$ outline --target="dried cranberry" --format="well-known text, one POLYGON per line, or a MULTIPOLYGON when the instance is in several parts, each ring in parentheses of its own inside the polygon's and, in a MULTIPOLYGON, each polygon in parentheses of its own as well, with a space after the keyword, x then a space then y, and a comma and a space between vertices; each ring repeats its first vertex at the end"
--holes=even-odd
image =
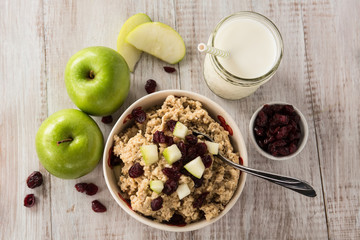
POLYGON ((129 172, 129 176, 132 178, 136 178, 142 176, 144 173, 143 166, 140 165, 140 163, 135 163, 131 168, 130 166, 129 172))
POLYGON ((294 107, 291 105, 284 105, 282 110, 285 114, 292 115, 295 111, 294 107))
POLYGON ((293 132, 289 134, 289 140, 292 141, 298 139, 302 138, 301 137, 301 135, 300 131, 296 131, 294 134, 293 132))
POLYGON ((195 146, 190 146, 187 150, 186 156, 186 160, 189 161, 194 159, 198 156, 197 147, 195 146))
POLYGON ((267 146, 264 144, 264 140, 260 139, 258 140, 257 141, 258 145, 262 148, 265 148, 267 146))
POLYGON ((174 143, 173 137, 165 135, 165 143, 169 146, 173 145, 174 143))
POLYGON ((268 137, 276 135, 276 133, 280 130, 280 126, 272 126, 272 128, 271 126, 267 132, 267 135, 268 137))
POLYGON ((268 121, 268 117, 264 111, 260 111, 257 116, 255 122, 256 126, 264 127, 266 126, 268 121))
POLYGON ((201 186, 203 182, 203 178, 197 179, 199 178, 193 177, 190 178, 192 179, 194 183, 194 187, 197 188, 201 187, 201 186))
POLYGON ((206 155, 201 157, 203 163, 205 167, 205 168, 209 168, 210 167, 212 163, 212 159, 210 155, 206 155))
POLYGON ((269 116, 273 115, 273 110, 271 108, 271 106, 270 106, 266 104, 266 105, 263 106, 262 111, 263 111, 269 116))
POLYGON ((155 92, 155 91, 157 84, 155 80, 151 79, 147 80, 145 85, 145 89, 148 94, 155 92))
POLYGON ((270 143, 274 142, 276 140, 274 136, 270 136, 270 137, 264 139, 263 142, 266 146, 267 145, 270 143))
POLYGON ((35 171, 29 175, 26 181, 28 187, 32 189, 33 189, 42 185, 43 181, 43 179, 42 175, 39 171, 35 171))
POLYGON ((167 176, 170 179, 172 179, 176 181, 180 180, 181 174, 176 168, 163 168, 162 171, 166 177, 167 176))
POLYGON ((289 144, 289 154, 290 154, 294 153, 297 149, 297 145, 293 142, 289 144))
POLYGON ((163 68, 165 72, 170 73, 172 73, 176 71, 176 69, 172 67, 164 66, 163 68))
POLYGON ((154 211, 156 211, 162 208, 163 200, 164 199, 160 196, 156 198, 151 201, 151 209, 154 211))
POLYGON ((279 147, 277 150, 280 155, 285 156, 289 155, 289 148, 287 147, 279 147))
POLYGON ((106 207, 101 203, 97 200, 93 200, 95 201, 92 201, 92 208, 94 212, 103 212, 107 211, 106 207))
POLYGON ((143 123, 146 119, 146 113, 140 108, 142 107, 139 107, 137 108, 132 111, 132 115, 136 122, 137 121, 139 123, 143 123))
POLYGON ((191 177, 192 177, 194 176, 190 173, 184 168, 183 167, 180 171, 183 175, 191 177))
POLYGON ((165 143, 166 139, 165 140, 165 135, 163 131, 156 131, 153 136, 153 142, 156 143, 165 143))
POLYGON ((278 113, 279 112, 283 109, 283 105, 279 104, 273 104, 275 105, 271 105, 271 109, 274 113, 278 113))
POLYGON ((35 198, 34 194, 28 194, 24 199, 24 206, 29 208, 33 206, 35 203, 35 198))
POLYGON ((87 184, 87 185, 85 189, 85 192, 86 194, 91 196, 96 194, 98 190, 98 188, 95 184, 91 183, 87 184))
POLYGON ((276 139, 282 139, 287 138, 288 135, 292 129, 292 126, 290 125, 286 125, 288 126, 284 126, 280 128, 276 134, 276 139))
POLYGON ((200 156, 202 156, 207 153, 207 145, 205 143, 201 142, 199 144, 198 142, 195 146, 197 150, 197 154, 200 156))
POLYGON ((86 188, 88 184, 86 183, 77 183, 75 186, 75 187, 77 191, 82 193, 86 191, 86 188))
POLYGON ((210 193, 207 192, 205 192, 201 194, 200 195, 193 203, 193 207, 196 208, 200 208, 203 204, 205 200, 207 195, 210 193))
POLYGON ((188 143, 191 145, 195 145, 198 141, 198 139, 195 135, 191 134, 190 134, 186 136, 185 139, 187 142, 188 143))
POLYGON ((278 140, 272 143, 271 144, 276 147, 281 147, 286 145, 288 143, 284 140, 278 140))
POLYGON ((265 134, 264 128, 257 126, 255 126, 254 129, 255 134, 258 136, 264 136, 265 134))
POLYGON ((221 124, 221 125, 225 125, 226 123, 225 119, 221 116, 219 114, 217 117, 221 124))
POLYGON ((276 113, 270 121, 270 126, 280 126, 287 125, 289 122, 289 117, 286 115, 278 114, 276 113))
POLYGON ((228 131, 230 136, 233 136, 233 131, 231 127, 229 126, 231 125, 226 124, 224 128, 227 132, 228 131))
POLYGON ((177 190, 178 186, 178 182, 172 179, 169 179, 164 183, 164 187, 162 191, 165 194, 170 195, 177 190))
POLYGON ((183 162, 181 158, 180 160, 177 161, 172 164, 172 168, 176 171, 180 171, 183 166, 183 162))
POLYGON ((109 163, 110 167, 116 166, 121 164, 122 162, 122 161, 119 157, 114 154, 113 147, 109 150, 110 154, 110 159, 109 163))
POLYGON ((173 132, 176 124, 178 122, 174 120, 169 120, 166 124, 169 130, 169 131, 173 132))
POLYGON ((110 115, 102 117, 101 121, 106 124, 109 124, 113 122, 113 118, 112 115, 110 115))
POLYGON ((169 221, 170 224, 179 225, 185 224, 185 221, 183 216, 179 214, 175 213, 174 214, 169 221))

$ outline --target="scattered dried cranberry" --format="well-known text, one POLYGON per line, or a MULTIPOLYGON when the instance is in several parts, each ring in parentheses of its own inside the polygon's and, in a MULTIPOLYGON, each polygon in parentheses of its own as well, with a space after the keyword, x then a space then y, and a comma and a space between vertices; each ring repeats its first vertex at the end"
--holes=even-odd
POLYGON ((165 135, 163 131, 156 131, 153 135, 153 142, 156 143, 165 143, 165 135))
POLYGON ((143 123, 146 119, 146 113, 140 108, 142 107, 137 107, 139 108, 134 109, 131 114, 132 114, 132 115, 136 122, 137 121, 139 123, 143 123))
POLYGON ((180 171, 182 169, 183 165, 183 160, 181 159, 177 161, 172 164, 172 168, 176 171, 180 171))
POLYGON ((24 199, 24 206, 29 208, 33 206, 35 203, 35 198, 34 194, 28 194, 24 199))
POLYGON ((206 197, 209 193, 210 192, 205 192, 201 194, 200 195, 193 203, 193 207, 196 208, 200 208, 203 204, 206 198, 206 197))
POLYGON ((293 106, 287 105, 273 104, 275 105, 266 105, 259 111, 258 115, 255 120, 254 129, 253 129, 256 141, 260 147, 274 156, 286 156, 293 153, 297 150, 298 146, 298 142, 301 137, 301 131, 299 123, 300 121, 300 116, 296 112, 293 106))
POLYGON ((170 195, 174 192, 175 192, 178 187, 178 182, 172 179, 168 179, 165 183, 162 192, 168 195, 170 195))
POLYGON ((145 85, 145 89, 148 94, 155 92, 155 91, 157 84, 155 80, 151 79, 147 80, 145 85))
POLYGON ((109 158, 108 163, 111 168, 115 166, 119 165, 123 162, 122 161, 119 157, 114 154, 113 147, 111 147, 109 151, 109 158))
POLYGON ((86 191, 86 188, 88 184, 86 183, 77 183, 75 186, 75 187, 77 191, 82 193, 86 191))
POLYGON ((198 156, 199 156, 199 155, 197 151, 197 147, 195 146, 189 146, 187 149, 186 157, 186 161, 190 161, 194 159, 198 156))
POLYGON ((169 130, 169 131, 173 132, 176 124, 178 122, 174 120, 169 120, 166 124, 169 130))
POLYGON ((96 194, 98 190, 98 188, 95 184, 91 183, 87 184, 85 191, 86 194, 91 196, 96 194))
POLYGON ((103 212, 107 211, 106 207, 101 203, 97 200, 93 200, 95 201, 92 201, 92 208, 94 212, 103 212))
POLYGON ((175 225, 181 225, 185 224, 185 221, 183 216, 179 214, 175 213, 171 218, 168 223, 175 225))
POLYGON ((190 134, 186 136, 185 139, 186 140, 188 144, 193 145, 194 145, 198 142, 198 138, 194 135, 192 134, 190 134))
POLYGON ((41 184, 42 186, 43 180, 42 174, 38 171, 35 171, 29 175, 26 182, 27 182, 27 186, 32 189, 33 189, 40 186, 41 184))
POLYGON ((202 156, 206 154, 207 152, 207 145, 205 143, 201 142, 202 143, 197 143, 195 146, 197 150, 197 154, 200 156, 202 156))
POLYGON ((165 143, 169 146, 173 145, 174 143, 173 137, 165 135, 165 143))
POLYGON ((106 124, 109 124, 113 122, 113 118, 112 115, 108 115, 110 116, 106 116, 102 117, 101 121, 106 124))
POLYGON ((162 208, 163 200, 164 199, 160 196, 156 198, 151 201, 151 209, 154 211, 156 211, 162 208))
POLYGON ((178 168, 163 168, 162 171, 166 177, 167 176, 170 179, 177 181, 180 179, 181 175, 181 173, 176 169, 178 168))
POLYGON ((209 168, 210 167, 212 163, 212 159, 210 155, 206 155, 201 157, 203 163, 205 167, 205 168, 209 168))
POLYGON ((192 179, 194 183, 194 187, 197 188, 201 187, 201 186, 203 182, 203 178, 197 179, 199 178, 193 177, 190 178, 192 179))
POLYGON ((185 158, 187 154, 187 148, 185 144, 183 144, 185 143, 181 141, 176 144, 180 151, 181 151, 183 159, 184 158, 185 158))
POLYGON ((136 178, 142 176, 144 173, 143 166, 140 165, 140 163, 135 163, 131 168, 130 166, 129 172, 129 176, 132 178, 136 178))
POLYGON ((172 73, 176 71, 176 69, 172 67, 165 66, 162 68, 166 71, 164 72, 171 73, 172 73))

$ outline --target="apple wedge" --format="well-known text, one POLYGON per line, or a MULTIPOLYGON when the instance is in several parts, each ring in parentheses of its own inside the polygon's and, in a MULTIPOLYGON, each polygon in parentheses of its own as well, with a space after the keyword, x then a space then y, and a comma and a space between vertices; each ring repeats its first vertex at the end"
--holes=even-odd
POLYGON ((150 189, 159 194, 161 193, 164 187, 164 183, 160 180, 154 180, 150 181, 150 189))
POLYGON ((184 139, 187 133, 188 129, 185 125, 180 122, 177 122, 174 128, 173 133, 174 136, 184 139))
POLYGON ((205 141, 205 143, 207 146, 207 148, 209 152, 210 153, 214 155, 218 155, 219 145, 218 143, 207 141, 205 141))
POLYGON ((182 183, 184 184, 179 185, 176 191, 177 191, 178 196, 180 200, 189 195, 191 192, 187 184, 186 183, 182 183))
POLYGON ((190 173, 194 176, 199 179, 201 178, 205 170, 205 167, 202 161, 201 157, 198 157, 196 158, 185 165, 184 168, 190 173))
POLYGON ((174 64, 180 61, 184 58, 186 51, 185 45, 183 40, 181 36, 172 28, 164 23, 156 22, 148 22, 138 26, 127 35, 126 41, 138 49, 148 53, 170 64, 174 64))
POLYGON ((143 158, 146 165, 150 165, 158 161, 158 149, 156 145, 154 144, 150 144, 152 145, 144 145, 140 147, 140 150, 143 158))
POLYGON ((139 13, 134 15, 127 19, 127 21, 125 22, 120 30, 117 40, 117 51, 122 55, 129 67, 129 71, 133 72, 136 64, 140 58, 141 56, 142 51, 139 50, 130 44, 125 40, 129 32, 130 32, 135 28, 140 25, 147 22, 151 22, 151 21, 150 17, 143 13, 139 13))
POLYGON ((163 152, 163 155, 165 159, 170 165, 175 162, 179 160, 182 156, 181 152, 177 146, 178 145, 174 144, 169 147, 165 148, 163 152))

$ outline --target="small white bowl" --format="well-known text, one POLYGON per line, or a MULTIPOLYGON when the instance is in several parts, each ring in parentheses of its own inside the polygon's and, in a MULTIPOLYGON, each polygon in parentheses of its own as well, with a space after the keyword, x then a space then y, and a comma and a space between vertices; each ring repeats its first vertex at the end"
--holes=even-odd
POLYGON ((301 136, 298 148, 295 152, 289 155, 285 156, 277 157, 270 154, 266 152, 262 149, 259 146, 256 142, 254 131, 253 132, 255 120, 259 112, 263 107, 265 105, 272 105, 276 104, 287 105, 291 105, 291 104, 283 102, 271 102, 263 105, 256 110, 252 116, 250 120, 249 127, 249 133, 251 140, 252 141, 254 145, 256 150, 263 156, 270 159, 275 160, 287 160, 292 158, 299 154, 302 151, 306 144, 308 137, 309 131, 307 122, 301 111, 294 106, 293 106, 296 112, 300 117, 300 119, 301 119, 299 123, 301 131, 301 136))
POLYGON ((218 115, 221 115, 231 127, 233 131, 233 136, 230 137, 234 150, 239 152, 243 160, 243 165, 248 166, 248 158, 244 139, 237 125, 228 113, 216 103, 209 99, 201 95, 192 92, 180 90, 165 90, 144 96, 135 102, 123 113, 114 126, 107 140, 104 151, 103 160, 103 168, 104 176, 108 189, 115 200, 125 212, 139 221, 149 226, 162 230, 178 232, 193 231, 209 225, 215 222, 225 215, 234 205, 238 199, 244 187, 246 179, 246 174, 242 173, 239 179, 238 186, 232 198, 223 211, 215 218, 209 221, 203 220, 183 226, 173 226, 151 220, 135 212, 129 207, 125 201, 120 198, 120 190, 115 179, 114 174, 108 163, 110 149, 113 145, 113 141, 114 135, 119 133, 130 125, 133 121, 124 121, 133 109, 141 106, 143 109, 147 109, 156 105, 161 105, 168 95, 185 96, 200 101, 212 117, 216 120, 218 115))

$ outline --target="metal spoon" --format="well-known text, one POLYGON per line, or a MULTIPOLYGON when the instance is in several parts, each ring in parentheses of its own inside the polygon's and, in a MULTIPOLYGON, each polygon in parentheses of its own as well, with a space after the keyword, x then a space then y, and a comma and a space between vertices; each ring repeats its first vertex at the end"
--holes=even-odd
MULTIPOLYGON (((292 190, 308 197, 314 197, 317 195, 313 187, 308 183, 302 180, 286 176, 284 176, 263 171, 254 169, 237 164, 226 158, 220 154, 217 155, 217 157, 227 164, 231 166, 241 170, 252 175, 259 177, 266 180, 292 190)), ((201 132, 193 131, 194 136, 202 135, 205 139, 209 141, 214 142, 209 136, 201 132)))

